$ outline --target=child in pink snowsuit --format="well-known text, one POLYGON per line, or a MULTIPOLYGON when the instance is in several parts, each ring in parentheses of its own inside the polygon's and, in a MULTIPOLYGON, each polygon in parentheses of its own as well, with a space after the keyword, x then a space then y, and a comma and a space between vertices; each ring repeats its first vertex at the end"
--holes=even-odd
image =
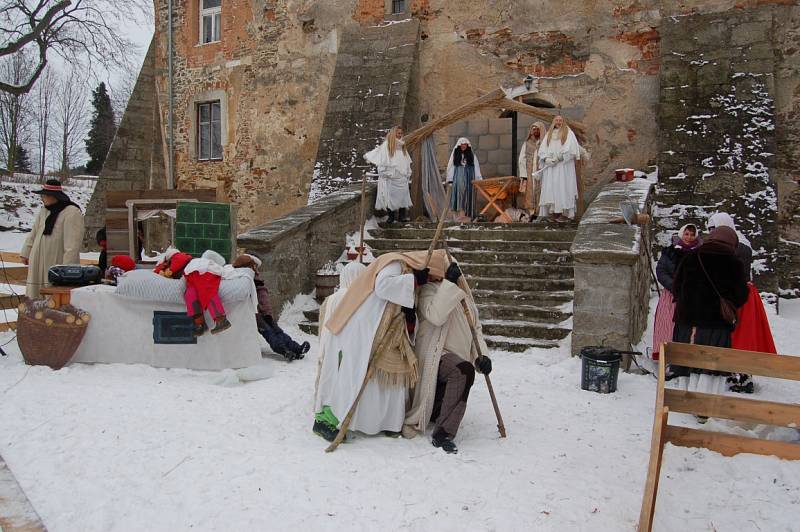
POLYGON ((224 307, 219 297, 218 291, 224 271, 225 261, 222 256, 211 250, 206 250, 200 259, 192 259, 184 270, 184 276, 186 280, 186 288, 184 296, 188 315, 193 317, 195 327, 194 332, 195 336, 201 336, 207 329, 204 314, 206 309, 216 324, 210 334, 217 334, 230 328, 231 324, 227 319, 224 307))

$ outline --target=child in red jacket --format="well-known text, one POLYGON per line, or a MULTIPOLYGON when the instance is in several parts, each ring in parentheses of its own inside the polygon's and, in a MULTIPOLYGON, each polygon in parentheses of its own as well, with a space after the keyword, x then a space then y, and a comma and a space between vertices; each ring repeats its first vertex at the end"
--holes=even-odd
POLYGON ((189 263, 193 258, 190 254, 184 253, 175 248, 168 248, 164 255, 164 259, 154 268, 153 272, 167 278, 176 279, 180 279, 183 275, 184 270, 189 263))
POLYGON ((188 315, 194 317, 195 336, 201 336, 207 329, 204 313, 207 309, 216 325, 211 331, 211 334, 217 334, 230 328, 231 324, 227 318, 226 313, 218 293, 221 280, 227 269, 232 270, 230 266, 226 267, 224 258, 212 250, 208 250, 198 259, 192 259, 183 271, 186 281, 185 301, 188 315))

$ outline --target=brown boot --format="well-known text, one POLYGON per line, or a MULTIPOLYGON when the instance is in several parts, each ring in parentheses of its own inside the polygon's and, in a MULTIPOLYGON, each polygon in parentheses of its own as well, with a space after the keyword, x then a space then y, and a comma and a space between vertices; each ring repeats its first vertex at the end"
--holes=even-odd
POLYGON ((211 331, 212 335, 218 334, 230 328, 231 324, 227 319, 225 315, 223 315, 216 318, 216 326, 211 331))
POLYGON ((193 333, 195 337, 199 337, 203 335, 208 329, 203 315, 201 314, 193 316, 193 322, 194 326, 193 333))

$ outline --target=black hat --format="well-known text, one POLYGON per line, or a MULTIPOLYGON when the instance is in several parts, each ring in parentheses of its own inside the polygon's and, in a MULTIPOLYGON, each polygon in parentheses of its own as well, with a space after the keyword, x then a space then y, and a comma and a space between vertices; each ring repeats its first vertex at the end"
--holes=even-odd
POLYGON ((60 201, 69 201, 69 197, 65 193, 62 186, 61 182, 57 179, 48 179, 41 190, 34 191, 35 194, 44 195, 48 195, 54 197, 60 201))

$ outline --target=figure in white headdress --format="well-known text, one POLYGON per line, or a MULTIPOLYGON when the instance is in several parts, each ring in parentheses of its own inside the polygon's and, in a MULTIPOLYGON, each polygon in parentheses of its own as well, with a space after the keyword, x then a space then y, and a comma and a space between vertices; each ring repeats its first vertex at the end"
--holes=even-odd
POLYGON ((482 179, 479 162, 472 149, 470 141, 463 136, 457 142, 451 153, 447 169, 447 183, 451 183, 453 188, 451 195, 451 210, 461 217, 465 217, 474 218, 474 206, 473 181, 482 179))

